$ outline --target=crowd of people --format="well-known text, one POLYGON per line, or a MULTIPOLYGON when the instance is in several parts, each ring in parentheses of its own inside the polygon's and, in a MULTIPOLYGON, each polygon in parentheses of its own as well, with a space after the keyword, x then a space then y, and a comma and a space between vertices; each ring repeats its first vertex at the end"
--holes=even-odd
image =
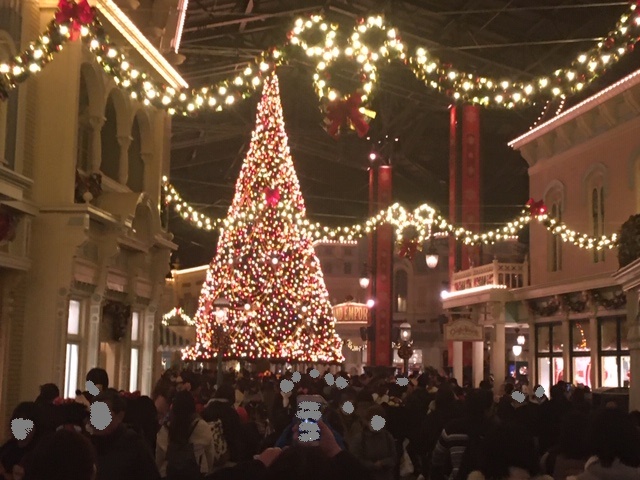
POLYGON ((517 385, 509 379, 497 386, 486 379, 478 388, 460 387, 455 379, 444 377, 432 368, 401 380, 385 376, 336 374, 300 375, 289 371, 281 375, 228 372, 219 379, 215 372, 165 371, 149 397, 111 389, 106 371, 95 368, 85 378, 98 390, 79 392, 76 399, 61 399, 57 385, 44 385, 37 400, 18 404, 11 418, 34 422, 26 436, 13 435, 0 449, 0 479, 7 480, 192 480, 350 479, 395 480, 403 477, 438 480, 521 480, 541 478, 557 480, 640 480, 640 412, 627 413, 614 402, 594 409, 588 389, 560 383, 552 387, 548 398, 536 387, 530 395, 526 385, 517 385), (312 442, 300 441, 299 399, 320 398, 319 440, 312 442), (94 406, 103 402, 111 415, 107 425, 96 425, 94 406), (284 380, 293 380, 293 388, 282 388, 284 380))

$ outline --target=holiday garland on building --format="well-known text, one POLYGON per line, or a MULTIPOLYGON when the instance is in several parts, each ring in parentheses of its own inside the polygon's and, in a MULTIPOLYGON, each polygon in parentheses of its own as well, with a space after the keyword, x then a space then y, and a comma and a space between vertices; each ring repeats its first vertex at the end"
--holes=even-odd
POLYGON ((400 31, 387 23, 381 15, 359 20, 350 35, 344 35, 337 25, 328 23, 321 14, 297 19, 286 44, 273 47, 263 52, 231 78, 203 88, 180 91, 154 80, 150 74, 134 67, 129 56, 109 39, 97 15, 101 7, 91 8, 86 1, 60 0, 57 13, 42 35, 17 56, 5 63, 0 63, 0 99, 6 98, 10 90, 39 72, 68 41, 82 38, 106 73, 133 98, 166 110, 170 113, 188 114, 203 110, 219 111, 252 94, 261 84, 264 77, 274 71, 277 66, 302 52, 315 63, 314 86, 327 116, 327 129, 335 135, 345 124, 362 135, 366 130, 369 116, 360 106, 366 106, 377 83, 378 69, 383 62, 400 61, 408 65, 427 87, 437 90, 454 101, 500 108, 516 108, 530 105, 541 99, 560 99, 578 92, 631 51, 640 37, 640 17, 637 0, 630 2, 629 9, 621 15, 615 26, 593 47, 581 53, 567 66, 526 82, 511 78, 493 78, 466 72, 433 56, 426 47, 417 46, 412 54, 402 41, 400 31), (339 58, 353 63, 360 83, 354 91, 341 93, 332 82, 331 70, 339 58))
POLYGON ((189 360, 208 360, 216 357, 221 349, 224 359, 241 359, 332 363, 342 361, 342 342, 335 331, 335 322, 319 262, 315 254, 311 237, 301 226, 300 221, 305 215, 305 206, 290 152, 281 107, 277 77, 273 75, 265 83, 250 146, 236 184, 235 194, 199 299, 199 307, 195 317, 197 324, 197 344, 185 350, 183 356, 189 360), (225 318, 219 319, 216 313, 216 300, 224 299, 230 303, 225 318))

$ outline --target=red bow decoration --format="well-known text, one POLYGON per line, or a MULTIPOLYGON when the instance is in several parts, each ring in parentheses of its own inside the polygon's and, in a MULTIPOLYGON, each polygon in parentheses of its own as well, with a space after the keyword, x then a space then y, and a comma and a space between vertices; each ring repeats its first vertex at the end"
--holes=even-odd
POLYGON ((129 400, 135 400, 141 397, 141 393, 140 391, 136 391, 134 392, 121 392, 120 395, 125 398, 129 400))
POLYGON ((420 248, 418 242, 414 239, 405 239, 402 244, 398 253, 400 257, 406 258, 411 261, 415 255, 420 248))
POLYGON ((271 207, 273 207, 277 206, 280 200, 281 196, 279 191, 277 188, 273 189, 266 187, 264 190, 266 200, 267 204, 271 207))
POLYGON ((93 10, 86 0, 82 0, 78 3, 71 0, 60 0, 58 6, 58 10, 55 15, 55 19, 58 24, 69 24, 70 32, 70 40, 73 41, 77 40, 80 36, 81 27, 89 24, 94 21, 94 12, 93 10))
POLYGON ((532 216, 535 217, 547 214, 547 208, 544 204, 544 201, 542 200, 536 202, 532 197, 527 201, 526 205, 529 209, 532 216))
POLYGON ((53 400, 53 405, 58 406, 75 403, 77 401, 76 400, 72 398, 68 398, 58 397, 53 400))
POLYGON ((360 107, 362 103, 362 98, 358 93, 350 95, 346 100, 335 100, 327 106, 327 115, 325 121, 327 125, 326 130, 332 137, 336 138, 342 129, 352 128, 356 131, 357 135, 361 138, 367 134, 369 127, 365 115, 360 112, 360 107))

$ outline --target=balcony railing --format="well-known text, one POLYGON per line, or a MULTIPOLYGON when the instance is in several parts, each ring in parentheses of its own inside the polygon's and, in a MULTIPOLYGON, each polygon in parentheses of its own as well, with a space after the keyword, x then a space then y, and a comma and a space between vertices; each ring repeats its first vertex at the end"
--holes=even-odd
POLYGON ((490 285, 503 285, 509 288, 519 288, 528 286, 529 282, 528 273, 528 261, 526 260, 522 263, 501 263, 496 260, 489 264, 454 273, 452 276, 452 286, 451 291, 457 291, 490 285))

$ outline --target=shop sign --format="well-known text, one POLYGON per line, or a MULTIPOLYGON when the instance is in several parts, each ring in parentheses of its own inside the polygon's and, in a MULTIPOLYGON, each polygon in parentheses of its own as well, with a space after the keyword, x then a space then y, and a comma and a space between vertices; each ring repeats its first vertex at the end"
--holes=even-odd
POLYGON ((483 327, 469 320, 459 319, 445 325, 444 328, 445 341, 484 341, 483 327))
POLYGON ((337 305, 333 307, 333 314, 338 322, 355 322, 368 323, 369 315, 369 308, 364 304, 350 302, 337 305))

